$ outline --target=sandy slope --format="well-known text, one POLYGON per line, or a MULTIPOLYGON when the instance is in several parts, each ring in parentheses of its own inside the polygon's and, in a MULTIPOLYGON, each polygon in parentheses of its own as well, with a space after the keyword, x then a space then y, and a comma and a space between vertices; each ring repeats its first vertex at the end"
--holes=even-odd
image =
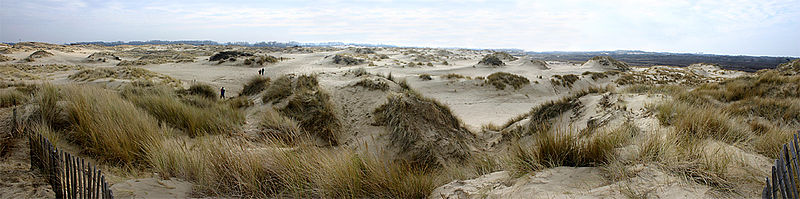
MULTIPOLYGON (((371 148, 388 148, 385 128, 373 125, 372 111, 386 101, 387 92, 351 86, 361 78, 347 72, 361 67, 373 74, 392 75, 397 82, 405 80, 414 89, 449 106, 463 123, 477 133, 482 125, 493 124, 500 125, 542 103, 560 98, 591 86, 602 87, 612 82, 615 76, 594 80, 581 74, 585 72, 603 72, 611 69, 593 64, 582 65, 549 61, 546 67, 534 64, 527 59, 506 62, 506 67, 488 67, 476 64, 489 51, 449 50, 432 62, 433 67, 427 65, 407 67, 418 56, 407 49, 390 48, 377 50, 378 54, 388 55, 388 59, 373 60, 354 66, 334 64, 327 57, 336 54, 353 52, 347 49, 309 53, 270 52, 266 54, 290 59, 258 67, 208 62, 208 56, 197 56, 194 62, 155 64, 136 66, 155 72, 167 75, 182 81, 185 88, 193 82, 208 83, 216 88, 225 87, 231 96, 238 94, 246 80, 263 67, 268 77, 275 78, 285 74, 318 74, 322 88, 330 93, 344 124, 345 132, 343 144, 353 147, 369 143, 371 148), (496 72, 506 72, 527 77, 532 83, 517 90, 510 88, 500 90, 477 79, 496 72), (551 76, 573 74, 582 77, 570 87, 556 86, 550 82, 551 76), (446 79, 441 76, 453 73, 470 77, 461 79, 446 79), (419 78, 419 74, 430 74, 433 78, 427 81, 419 78), (446 60, 450 65, 440 64, 446 60)), ((488 174, 475 179, 451 182, 435 190, 430 198, 529 198, 533 196, 544 198, 614 198, 630 196, 624 190, 637 186, 634 190, 647 190, 656 193, 649 196, 673 198, 718 197, 706 187, 693 184, 685 184, 650 165, 638 165, 631 169, 637 171, 635 177, 626 182, 609 182, 604 180, 602 171, 598 168, 553 168, 520 177, 511 177, 506 171, 488 174)), ((589 120, 605 120, 615 126, 630 118, 643 132, 659 132, 662 128, 654 118, 643 111, 645 104, 661 100, 660 96, 592 94, 582 98, 583 109, 563 115, 560 120, 564 126, 573 125, 577 128, 584 128, 589 120), (604 98, 610 98, 617 101, 614 108, 602 107, 599 102, 604 98)), ((148 174, 135 177, 115 177, 113 190, 122 197, 185 197, 191 191, 191 184, 177 179, 165 180, 148 174)), ((100 49, 82 48, 73 52, 50 51, 56 56, 38 59, 30 63, 20 61, 34 51, 21 51, 5 55, 18 59, 4 63, 83 65, 88 68, 99 67, 114 67, 118 61, 91 64, 83 59, 100 49)), ((47 190, 34 185, 4 184, 0 194, 12 196, 46 196, 47 190)), ((717 68, 700 65, 688 68, 698 74, 716 78, 727 78, 747 74, 739 72, 722 71, 717 68)), ((25 177, 18 182, 35 183, 36 179, 19 169, 25 166, 9 160, 3 160, 2 172, 25 177)), ((256 106, 247 110, 247 124, 243 127, 246 134, 253 134, 258 110, 269 106, 260 103, 259 96, 252 96, 256 106)), ((26 80, 32 82, 46 81, 59 84, 76 82, 66 76, 77 71, 64 71, 45 75, 44 80, 26 80)), ((105 79, 94 83, 119 86, 119 80, 105 79)), ((442 53, 437 49, 413 49, 427 55, 442 53)), ((478 135, 490 141, 498 135, 494 134, 478 135)), ((167 49, 163 45, 142 48, 167 49)), ((760 165, 767 160, 751 158, 760 165)), ((391 90, 399 90, 398 84, 391 84, 391 90)), ((27 153, 18 149, 13 154, 27 153)), ((137 58, 123 57, 124 61, 137 58)), ((635 67, 635 71, 646 71, 635 67)), ((20 141, 19 146, 27 146, 20 141)))

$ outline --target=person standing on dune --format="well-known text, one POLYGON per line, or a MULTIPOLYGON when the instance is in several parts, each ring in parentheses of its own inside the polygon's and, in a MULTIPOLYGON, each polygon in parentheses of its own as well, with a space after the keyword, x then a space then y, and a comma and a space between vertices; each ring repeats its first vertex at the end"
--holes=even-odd
POLYGON ((220 97, 224 99, 225 97, 225 91, 224 87, 221 87, 220 92, 220 97))

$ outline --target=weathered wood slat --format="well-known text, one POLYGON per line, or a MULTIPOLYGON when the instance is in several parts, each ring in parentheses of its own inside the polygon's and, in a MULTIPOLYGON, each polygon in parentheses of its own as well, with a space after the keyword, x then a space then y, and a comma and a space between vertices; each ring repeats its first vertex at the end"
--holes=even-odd
POLYGON ((791 159, 789 155, 789 151, 787 145, 785 144, 784 143, 781 155, 782 161, 783 159, 784 167, 786 168, 785 179, 788 183, 786 189, 787 193, 790 198, 797 198, 796 193, 797 193, 795 184, 793 176, 793 171, 791 163, 791 159))

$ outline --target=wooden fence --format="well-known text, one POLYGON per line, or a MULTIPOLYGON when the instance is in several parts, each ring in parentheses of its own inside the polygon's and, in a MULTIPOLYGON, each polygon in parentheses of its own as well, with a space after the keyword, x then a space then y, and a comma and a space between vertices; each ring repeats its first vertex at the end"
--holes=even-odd
MULTIPOLYGON (((81 198, 113 198, 112 192, 109 188, 104 176, 101 171, 90 163, 79 157, 70 154, 57 148, 47 139, 37 132, 34 132, 25 127, 29 140, 31 166, 31 170, 38 170, 43 174, 55 193, 56 198, 68 198, 72 199, 81 198)), ((14 126, 18 125, 16 121, 16 110, 14 110, 14 126)))
POLYGON ((800 185, 800 160, 797 159, 800 154, 800 147, 798 147, 798 137, 799 132, 793 136, 793 140, 787 144, 784 144, 781 150, 779 157, 775 161, 775 163, 772 167, 772 177, 766 177, 766 185, 762 192, 762 198, 798 198, 798 185, 800 185))

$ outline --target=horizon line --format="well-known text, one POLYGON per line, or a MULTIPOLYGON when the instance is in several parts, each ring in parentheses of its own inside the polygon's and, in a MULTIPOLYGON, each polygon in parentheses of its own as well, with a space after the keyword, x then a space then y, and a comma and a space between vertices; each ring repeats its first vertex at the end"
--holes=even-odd
MULTIPOLYGON (((458 47, 448 47, 440 46, 436 47, 424 46, 405 46, 393 44, 378 43, 378 44, 371 43, 349 42, 338 41, 316 42, 281 41, 257 41, 253 42, 243 41, 224 41, 226 42, 211 40, 166 40, 152 39, 150 40, 129 40, 125 41, 121 40, 113 41, 104 41, 100 40, 94 41, 76 41, 59 43, 54 41, 54 43, 43 41, 22 41, 12 42, 4 41, 0 42, 6 44, 13 44, 25 42, 34 42, 63 45, 77 45, 80 43, 88 43, 99 42, 106 43, 121 42, 125 43, 138 42, 151 42, 155 41, 172 42, 189 42, 193 41, 198 42, 213 42, 217 44, 209 44, 211 45, 238 45, 235 43, 245 43, 248 45, 252 45, 260 43, 267 43, 272 42, 286 44, 296 43, 302 45, 319 45, 324 46, 325 44, 340 43, 343 45, 350 45, 366 47, 383 47, 406 48, 429 48, 452 49, 483 50, 498 50, 521 51, 527 53, 579 53, 629 51, 635 51, 651 53, 687 54, 700 55, 729 56, 773 57, 786 58, 800 58, 800 55, 764 55, 742 54, 707 53, 701 52, 681 52, 659 51, 650 51, 638 49, 633 50, 629 49, 599 50, 559 50, 533 51, 525 49, 513 48, 480 48, 458 47)), ((163 44, 149 44, 152 45, 165 45, 163 44)), ((131 45, 129 44, 119 44, 122 45, 131 45)), ((337 45, 329 45, 333 47, 337 45)))

